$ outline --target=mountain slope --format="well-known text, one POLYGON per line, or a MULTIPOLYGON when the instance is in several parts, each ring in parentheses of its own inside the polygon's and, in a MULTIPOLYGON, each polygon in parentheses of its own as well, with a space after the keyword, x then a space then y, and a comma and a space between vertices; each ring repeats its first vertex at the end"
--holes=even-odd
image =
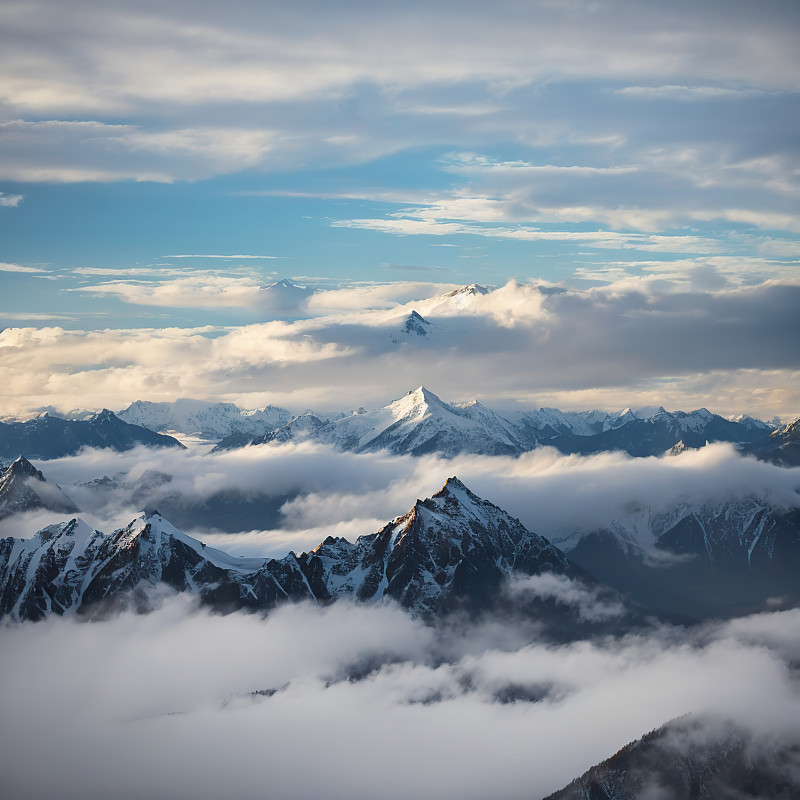
MULTIPOLYGON (((490 455, 517 455, 526 449, 514 426, 499 415, 475 402, 458 406, 448 404, 424 387, 419 387, 381 409, 357 412, 326 422, 310 414, 295 418, 286 425, 265 436, 250 440, 247 444, 258 444, 270 441, 284 442, 311 439, 334 446, 341 450, 357 452, 373 452, 385 449, 392 453, 418 455, 435 452, 451 456, 462 452, 490 455)), ((219 450, 241 445, 241 439, 232 437, 220 443, 219 450)))
POLYGON ((119 451, 129 450, 138 445, 154 447, 183 447, 176 439, 156 433, 143 427, 125 422, 110 411, 104 410, 87 420, 68 420, 47 415, 26 422, 0 423, 0 458, 14 458, 22 454, 30 458, 49 459, 76 454, 82 447, 109 448, 119 451))
POLYGON ((767 746, 727 721, 689 716, 673 721, 627 745, 609 759, 593 767, 563 789, 549 796, 546 800, 638 800, 642 798, 658 798, 662 800, 714 800, 718 798, 792 800, 800 795, 800 742, 779 742, 767 746))
POLYGON ((710 442, 748 442, 762 438, 766 429, 741 422, 733 422, 703 409, 690 412, 668 412, 660 408, 654 415, 642 417, 624 413, 608 419, 602 431, 591 435, 568 434, 554 437, 546 443, 567 454, 587 454, 619 450, 635 457, 643 457, 663 454, 680 443, 686 448, 699 448, 710 442))

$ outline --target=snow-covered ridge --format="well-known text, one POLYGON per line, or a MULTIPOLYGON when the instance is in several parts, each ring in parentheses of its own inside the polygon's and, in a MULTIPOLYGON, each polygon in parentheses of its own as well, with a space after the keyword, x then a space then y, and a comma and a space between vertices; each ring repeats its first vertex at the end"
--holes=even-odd
POLYGON ((501 509, 471 493, 457 478, 451 478, 432 498, 417 501, 411 511, 389 523, 378 533, 362 536, 354 542, 329 537, 314 550, 298 556, 291 552, 281 559, 241 558, 226 554, 184 534, 155 511, 141 514, 124 528, 107 535, 92 529, 79 519, 47 527, 29 539, 0 539, 0 613, 19 620, 44 618, 50 614, 80 614, 99 604, 121 604, 127 596, 139 604, 146 602, 141 589, 160 584, 199 596, 202 602, 224 610, 242 608, 267 609, 282 601, 304 599, 322 603, 345 597, 371 602, 391 597, 415 613, 430 613, 447 608, 452 602, 490 601, 502 581, 514 573, 529 575, 547 572, 570 576, 574 569, 563 553, 501 509))
POLYGON ((237 433, 253 436, 262 435, 287 423, 291 417, 288 411, 274 406, 267 406, 260 409, 244 410, 231 403, 213 403, 189 399, 180 399, 173 402, 136 401, 117 415, 124 421, 158 431, 170 431, 190 435, 198 435, 208 438, 222 438, 237 433))
POLYGON ((746 422, 732 422, 703 409, 691 412, 668 412, 662 407, 635 409, 627 408, 617 412, 565 412, 549 408, 505 414, 492 410, 477 401, 446 403, 423 385, 381 408, 369 411, 362 410, 328 420, 312 415, 295 419, 283 426, 248 442, 239 437, 221 443, 219 449, 255 444, 313 439, 346 451, 369 452, 384 450, 398 454, 422 454, 434 452, 449 456, 465 453, 489 455, 517 455, 543 445, 550 445, 568 453, 623 450, 633 455, 662 455, 683 441, 683 447, 701 447, 709 441, 752 442, 769 434, 772 427, 748 418, 746 422))

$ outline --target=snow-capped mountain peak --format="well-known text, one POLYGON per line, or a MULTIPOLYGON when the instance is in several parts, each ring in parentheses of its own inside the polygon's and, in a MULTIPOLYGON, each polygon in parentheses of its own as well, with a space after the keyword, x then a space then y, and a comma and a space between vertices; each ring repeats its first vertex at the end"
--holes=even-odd
POLYGON ((310 553, 290 554, 281 559, 236 558, 183 534, 156 511, 140 513, 129 525, 108 535, 93 530, 79 520, 47 527, 30 539, 0 539, 0 615, 8 614, 17 619, 40 619, 52 613, 78 613, 98 603, 124 608, 130 601, 147 608, 147 589, 162 583, 177 591, 190 592, 208 604, 231 610, 244 607, 268 609, 283 601, 305 599, 324 601, 345 596, 370 602, 390 597, 417 613, 427 614, 465 603, 493 604, 497 599, 500 583, 516 572, 527 575, 548 572, 569 576, 575 570, 563 553, 501 509, 471 492, 458 478, 451 477, 433 497, 417 501, 409 512, 389 523, 377 533, 359 537, 354 543, 329 537, 310 553))
POLYGON ((395 419, 401 418, 405 416, 410 412, 417 411, 425 407, 444 407, 446 404, 435 394, 422 385, 408 392, 402 397, 392 402, 387 408, 391 409, 392 414, 395 419))
POLYGON ((286 289, 290 290, 295 289, 306 289, 307 287, 298 285, 287 279, 280 279, 264 287, 265 290, 277 290, 286 289))
POLYGON ((402 328, 402 332, 406 334, 420 336, 428 336, 433 325, 415 310, 412 310, 406 319, 402 328))

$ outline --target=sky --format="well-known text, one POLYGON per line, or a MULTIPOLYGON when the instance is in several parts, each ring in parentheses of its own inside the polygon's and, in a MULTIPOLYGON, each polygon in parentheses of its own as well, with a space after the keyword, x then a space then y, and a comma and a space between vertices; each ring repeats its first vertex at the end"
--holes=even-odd
POLYGON ((642 4, 625 0, 537 2, 258 3, 5 0, 0 6, 0 322, 0 375, 4 377, 3 416, 46 407, 124 407, 133 400, 202 397, 255 405, 346 407, 383 404, 424 382, 447 400, 480 399, 586 408, 650 403, 791 418, 798 416, 798 326, 800 57, 796 48, 800 10, 794 1, 642 4), (454 310, 427 303, 433 319, 443 317, 438 349, 390 351, 386 344, 402 316, 429 299, 471 282, 499 290, 491 302, 454 310), (307 288, 292 296, 267 288, 281 278, 307 288), (524 295, 530 286, 566 290, 560 294, 524 295), (481 371, 464 366, 475 355, 481 371))

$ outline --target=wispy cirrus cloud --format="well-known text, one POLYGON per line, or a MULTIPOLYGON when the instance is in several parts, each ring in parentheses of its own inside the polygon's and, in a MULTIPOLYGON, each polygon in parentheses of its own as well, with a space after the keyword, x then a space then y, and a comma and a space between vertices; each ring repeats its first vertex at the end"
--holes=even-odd
POLYGON ((278 259, 282 258, 281 256, 269 255, 237 254, 228 255, 222 254, 204 254, 200 255, 188 254, 172 254, 161 257, 169 260, 174 258, 181 259, 187 258, 192 259, 212 259, 235 260, 265 260, 278 259))
POLYGON ((720 98, 736 99, 761 93, 757 89, 745 87, 739 88, 709 85, 704 86, 668 85, 659 86, 629 86, 615 90, 620 94, 650 100, 660 100, 665 99, 683 101, 701 101, 720 98))
POLYGON ((50 271, 40 267, 35 267, 5 262, 0 262, 0 272, 28 273, 29 274, 42 274, 50 271))

